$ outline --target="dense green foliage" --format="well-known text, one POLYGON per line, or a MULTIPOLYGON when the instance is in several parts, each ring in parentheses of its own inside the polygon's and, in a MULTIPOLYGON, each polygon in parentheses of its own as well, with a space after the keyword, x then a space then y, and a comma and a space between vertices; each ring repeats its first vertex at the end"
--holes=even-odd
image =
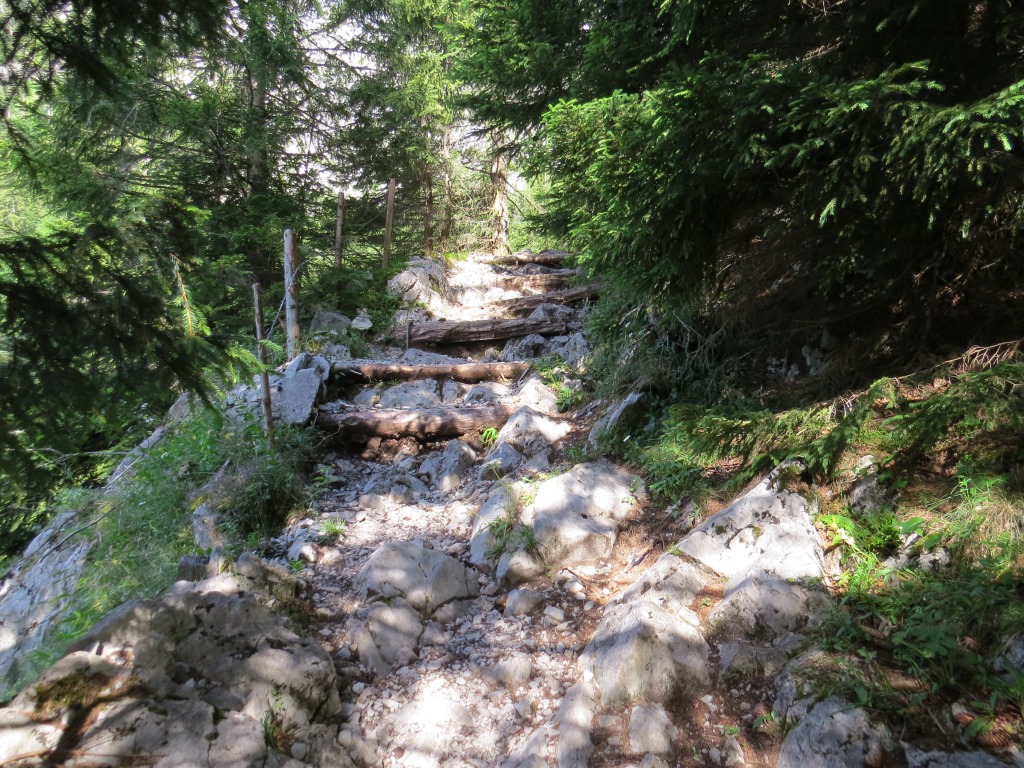
POLYGON ((661 315, 661 334, 728 332, 734 345, 717 350, 718 360, 749 351, 755 339, 764 345, 747 361, 755 376, 767 357, 798 357, 797 351, 824 328, 849 344, 851 359, 905 359, 937 343, 992 343, 1020 335, 1021 319, 1005 289, 1021 278, 1016 253, 1024 221, 1024 191, 1021 180, 1024 71, 1019 55, 1024 15, 1013 4, 939 2, 830 4, 714 4, 692 0, 634 4, 523 1, 509 4, 484 3, 478 17, 479 34, 470 58, 479 97, 497 104, 480 112, 538 134, 532 150, 534 172, 550 174, 549 222, 584 254, 584 262, 661 315), (672 321, 684 306, 685 323, 672 321))

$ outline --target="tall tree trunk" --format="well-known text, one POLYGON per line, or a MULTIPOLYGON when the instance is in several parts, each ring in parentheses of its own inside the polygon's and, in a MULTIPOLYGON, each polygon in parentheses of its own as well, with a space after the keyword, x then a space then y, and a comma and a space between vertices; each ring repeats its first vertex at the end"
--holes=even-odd
POLYGON ((454 214, 454 181, 451 169, 452 142, 450 126, 445 125, 441 139, 441 161, 444 203, 444 212, 439 239, 439 246, 443 253, 450 250, 449 243, 453 226, 454 214))
POLYGON ((505 256, 510 254, 509 233, 510 226, 508 192, 508 160, 507 149, 495 143, 491 165, 492 198, 491 211, 493 230, 491 245, 491 251, 496 256, 505 256))
POLYGON ((431 172, 429 167, 425 167, 423 179, 425 203, 424 239, 426 252, 431 254, 434 250, 434 226, 433 222, 434 214, 434 204, 433 181, 431 172))

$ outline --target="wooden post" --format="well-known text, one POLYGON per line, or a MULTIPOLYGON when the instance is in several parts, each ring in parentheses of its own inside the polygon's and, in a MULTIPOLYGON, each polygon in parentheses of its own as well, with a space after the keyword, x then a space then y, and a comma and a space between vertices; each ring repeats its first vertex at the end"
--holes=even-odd
POLYGON ((382 268, 387 269, 389 262, 392 240, 395 198, 396 180, 392 178, 389 182, 387 197, 386 222, 386 226, 384 246, 382 257, 382 268))
POLYGON ((291 229, 286 229, 284 233, 284 267, 285 291, 286 343, 286 352, 289 360, 294 359, 298 352, 300 334, 298 316, 298 284, 296 248, 295 238, 291 229))
POLYGON ((345 200, 344 191, 339 189, 338 193, 335 250, 335 266, 339 268, 342 264, 342 256, 343 248, 342 244, 344 215, 344 204, 345 200))
POLYGON ((255 313, 255 328, 257 344, 256 349, 257 358, 261 368, 261 403, 264 421, 264 430, 270 450, 274 448, 273 421, 269 376, 266 367, 266 359, 265 350, 262 343, 265 337, 261 291, 259 283, 253 283, 252 288, 255 313))

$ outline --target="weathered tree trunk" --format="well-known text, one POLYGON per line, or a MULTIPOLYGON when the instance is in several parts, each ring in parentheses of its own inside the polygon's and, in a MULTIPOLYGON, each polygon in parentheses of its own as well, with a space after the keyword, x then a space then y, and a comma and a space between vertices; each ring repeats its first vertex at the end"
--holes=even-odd
POLYGON ((389 265, 390 254, 392 243, 396 186, 396 179, 390 179, 387 194, 385 226, 385 237, 382 258, 382 268, 387 269, 389 265))
POLYGON ((341 361, 333 366, 333 373, 340 376, 369 380, 409 380, 434 378, 439 379, 450 379, 467 383, 475 383, 483 381, 508 380, 518 378, 530 367, 525 363, 480 363, 441 365, 423 365, 419 366, 382 363, 349 364, 341 361))
POLYGON ((336 228, 335 251, 335 267, 338 268, 342 266, 343 260, 343 240, 344 208, 345 198, 343 189, 339 189, 337 203, 336 228))
POLYGON ((433 253, 434 249, 434 202, 433 181, 429 167, 424 172, 423 182, 425 199, 424 232, 425 249, 427 253, 433 253))
POLYGON ((392 337, 396 339, 404 338, 407 334, 411 344, 450 344, 502 340, 526 336, 531 334, 554 335, 566 333, 569 329, 569 323, 557 320, 525 318, 521 319, 497 319, 475 320, 457 322, 435 321, 412 325, 411 330, 393 332, 392 337))
POLYGON ((458 408, 402 409, 382 409, 363 412, 354 412, 334 414, 318 414, 316 423, 321 430, 342 439, 355 436, 366 437, 399 438, 403 437, 432 438, 455 437, 462 435, 478 433, 488 427, 501 428, 513 412, 512 406, 500 405, 458 408))
POLYGON ((507 256, 510 252, 509 236, 510 230, 510 219, 508 197, 508 159, 507 152, 503 147, 495 145, 491 165, 492 197, 491 212, 493 228, 491 247, 491 252, 497 257, 507 256))
POLYGON ((285 294, 286 336, 286 353, 289 360, 297 356, 300 338, 300 331, 298 315, 298 264, 295 239, 291 228, 284 231, 284 272, 285 294))

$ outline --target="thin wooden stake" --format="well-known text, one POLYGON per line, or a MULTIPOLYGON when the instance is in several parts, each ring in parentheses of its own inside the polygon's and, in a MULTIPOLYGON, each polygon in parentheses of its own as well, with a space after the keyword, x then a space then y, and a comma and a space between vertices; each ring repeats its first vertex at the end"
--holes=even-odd
POLYGON ((344 215, 344 206, 345 200, 344 191, 339 188, 338 195, 336 229, 335 254, 335 266, 341 268, 343 248, 342 244, 344 215))
POLYGON ((387 197, 386 224, 384 247, 382 258, 382 268, 388 269, 392 240, 394 212, 396 184, 396 180, 392 178, 389 182, 387 197))
POLYGON ((265 350, 262 343, 265 337, 263 321, 263 310, 260 285, 253 282, 252 287, 255 315, 255 328, 257 344, 256 349, 257 359, 261 368, 261 403, 264 420, 264 430, 269 448, 274 449, 274 429, 269 377, 266 367, 266 359, 265 350))
POLYGON ((298 353, 300 334, 298 316, 298 283, 296 245, 292 229, 286 229, 284 233, 284 264, 286 329, 287 333, 286 352, 289 360, 293 359, 298 353))

